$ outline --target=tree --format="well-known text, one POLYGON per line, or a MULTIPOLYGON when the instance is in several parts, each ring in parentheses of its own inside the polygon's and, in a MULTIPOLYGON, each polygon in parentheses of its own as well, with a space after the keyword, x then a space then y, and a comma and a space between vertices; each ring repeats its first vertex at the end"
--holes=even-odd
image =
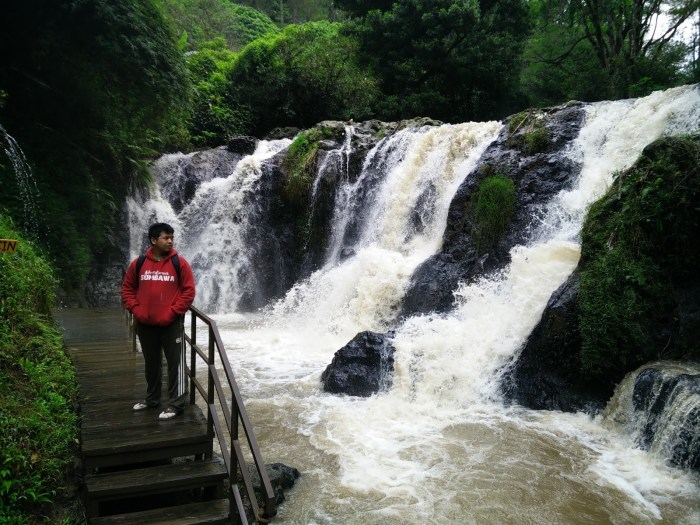
POLYGON ((199 50, 187 55, 187 64, 193 88, 192 115, 189 127, 190 137, 195 147, 213 147, 223 144, 229 136, 238 133, 247 128, 249 119, 247 113, 242 112, 238 107, 227 104, 226 95, 228 88, 227 75, 231 69, 236 57, 235 53, 227 49, 223 36, 201 45, 199 50))
POLYGON ((339 34, 340 24, 324 22, 311 22, 305 24, 288 26, 280 35, 269 35, 248 45, 237 58, 228 77, 230 89, 228 101, 229 105, 249 114, 251 118, 249 128, 245 132, 261 135, 278 126, 309 127, 324 119, 368 118, 376 93, 375 81, 357 65, 355 42, 349 37, 339 34))
POLYGON ((553 67, 558 67, 570 60, 572 56, 590 53, 605 76, 606 82, 602 89, 598 88, 599 98, 621 98, 645 94, 651 90, 666 87, 673 84, 678 75, 685 51, 685 46, 673 40, 679 29, 700 7, 700 0, 544 0, 533 3, 535 15, 538 21, 538 38, 557 35, 558 45, 548 47, 543 53, 543 62, 553 67), (667 28, 659 29, 661 15, 666 16, 667 28))
POLYGON ((266 14, 281 26, 288 24, 298 24, 313 21, 325 20, 334 21, 338 21, 338 11, 334 9, 332 0, 233 0, 238 4, 249 6, 266 14))
POLYGON ((220 37, 224 38, 228 49, 238 51, 254 40, 268 33, 274 33, 280 30, 266 14, 253 8, 232 3, 228 0, 165 0, 163 3, 164 9, 176 29, 178 34, 186 36, 186 50, 196 50, 206 43, 220 37))
POLYGON ((335 4, 361 17, 349 26, 349 33, 359 38, 360 55, 380 80, 380 88, 385 96, 379 118, 392 119, 424 115, 452 122, 501 116, 517 108, 517 74, 523 42, 528 30, 527 10, 524 0, 403 0, 395 2, 379 2, 385 10, 373 9, 373 2, 338 0, 335 4))
POLYGON ((89 263, 97 253, 104 256, 117 241, 111 234, 117 219, 118 205, 132 183, 143 182, 147 158, 181 137, 189 93, 185 67, 170 30, 154 1, 126 0, 115 2, 104 0, 26 0, 0 3, 0 17, 7 22, 0 36, 0 89, 7 94, 0 118, 4 126, 19 142, 32 164, 40 192, 43 223, 41 240, 59 263, 89 263))

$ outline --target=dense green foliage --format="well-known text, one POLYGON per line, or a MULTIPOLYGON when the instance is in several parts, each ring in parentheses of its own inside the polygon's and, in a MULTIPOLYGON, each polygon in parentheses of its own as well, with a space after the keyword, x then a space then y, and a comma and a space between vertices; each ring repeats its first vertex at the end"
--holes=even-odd
POLYGON ((486 178, 482 181, 475 195, 474 210, 474 236, 476 240, 478 254, 495 245, 507 229, 515 206, 516 194, 514 182, 509 178, 497 174, 486 178))
POLYGON ((608 193, 590 209, 582 235, 580 306, 580 324, 582 340, 581 362, 585 373, 592 377, 613 380, 647 361, 662 357, 700 359, 700 347, 697 327, 687 323, 682 315, 684 290, 698 289, 697 270, 700 266, 700 249, 697 242, 700 230, 700 136, 663 139, 647 147, 636 165, 618 176, 608 193))
POLYGON ((266 14, 279 25, 304 23, 310 21, 326 20, 337 21, 339 16, 338 10, 334 9, 332 0, 231 0, 236 3, 252 7, 266 14))
MULTIPOLYGON (((38 232, 40 242, 49 248, 51 257, 59 264, 85 264, 97 257, 107 258, 116 240, 114 234, 118 208, 130 185, 146 179, 145 160, 182 140, 187 93, 186 70, 171 33, 154 1, 62 0, 53 1, 27 0, 22 2, 2 2, 0 16, 6 23, 0 35, 0 87, 7 95, 0 116, 4 128, 18 141, 31 163, 38 190, 42 221, 38 232)), ((1 192, 10 195, 17 193, 13 171, 8 162, 0 158, 1 192)), ((4 201, 0 210, 20 219, 22 202, 4 201)), ((81 272, 68 272, 68 279, 80 280, 81 272)))
POLYGON ((228 137, 245 131, 248 119, 246 113, 242 113, 237 105, 229 104, 227 99, 228 85, 227 77, 237 56, 226 48, 222 37, 202 45, 198 51, 187 55, 187 64, 190 80, 193 87, 192 112, 188 127, 190 139, 195 147, 214 147, 225 143, 228 137))
POLYGON ((406 0, 392 3, 380 3, 378 8, 363 2, 335 2, 361 16, 347 30, 360 41, 360 56, 378 78, 382 95, 375 114, 382 119, 407 118, 422 115, 451 122, 488 119, 505 116, 519 106, 519 94, 517 84, 520 58, 528 27, 527 7, 523 0, 476 1, 472 0, 406 0))
POLYGON ((226 0, 163 0, 164 10, 172 22, 179 36, 184 38, 184 49, 188 51, 197 50, 210 41, 223 38, 228 49, 236 51, 258 38, 268 33, 275 33, 280 30, 267 15, 253 8, 239 5, 226 0))
POLYGON ((373 81, 356 63, 356 48, 352 39, 339 33, 340 24, 325 22, 312 22, 297 26, 288 26, 280 35, 269 35, 248 45, 237 58, 229 75, 229 102, 240 111, 248 114, 247 132, 259 135, 279 126, 310 127, 324 119, 361 119, 371 116, 370 105, 378 94, 373 81))
POLYGON ((535 29, 526 46, 522 85, 533 106, 543 106, 573 99, 590 101, 642 96, 655 90, 694 81, 693 72, 697 70, 698 48, 694 52, 694 62, 686 64, 690 45, 673 39, 678 28, 697 13, 700 6, 699 0, 674 0, 663 2, 655 0, 537 0, 530 2, 531 14, 535 29), (666 9, 668 28, 663 27, 656 18, 666 9))
POLYGON ((73 495, 68 493, 66 477, 74 459, 77 434, 77 418, 73 408, 76 396, 76 383, 72 366, 62 347, 61 334, 50 319, 50 309, 54 302, 55 279, 47 261, 38 256, 32 243, 20 237, 6 218, 0 215, 0 238, 20 239, 16 254, 0 253, 0 458, 0 523, 14 524, 63 521, 61 516, 51 516, 51 503, 63 499, 70 499, 73 495))

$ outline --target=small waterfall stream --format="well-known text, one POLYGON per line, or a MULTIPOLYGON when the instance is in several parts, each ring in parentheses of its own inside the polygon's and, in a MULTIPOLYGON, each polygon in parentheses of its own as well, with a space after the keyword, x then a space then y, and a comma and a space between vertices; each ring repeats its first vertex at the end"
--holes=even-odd
POLYGON ((6 157, 10 161, 19 193, 19 198, 22 203, 23 211, 24 230, 27 234, 36 239, 39 234, 38 205, 39 191, 30 166, 25 156, 23 151, 15 139, 0 125, 0 142, 6 157))
POLYGON ((579 181, 548 204, 527 242, 511 250, 511 263, 497 275, 458 287, 452 312, 412 317, 397 323, 395 312, 415 267, 440 248, 448 207, 454 193, 500 130, 498 122, 406 129, 380 141, 368 155, 356 181, 344 180, 337 194, 329 247, 324 266, 291 288, 284 298, 257 313, 242 313, 236 306, 242 293, 256 285, 255 241, 247 233, 254 225, 260 171, 289 141, 262 142, 254 154, 237 162, 230 175, 201 183, 191 201, 178 213, 156 193, 143 203, 130 203, 132 232, 142 232, 153 217, 175 223, 179 251, 193 263, 198 285, 197 304, 212 306, 251 415, 266 460, 296 466, 303 474, 274 521, 289 524, 515 524, 538 523, 691 524, 700 522, 700 478, 668 464, 652 447, 643 451, 629 436, 622 417, 533 411, 503 405, 498 396, 498 371, 515 355, 537 322, 551 293, 566 279, 579 260, 579 233, 587 206, 606 191, 614 172, 630 166, 645 146, 657 137, 693 131, 700 121, 699 89, 686 86, 640 99, 587 105, 585 126, 566 154, 582 166, 579 181), (318 378, 337 350, 360 330, 381 330, 395 329, 395 383, 388 392, 366 399, 323 394, 318 378))

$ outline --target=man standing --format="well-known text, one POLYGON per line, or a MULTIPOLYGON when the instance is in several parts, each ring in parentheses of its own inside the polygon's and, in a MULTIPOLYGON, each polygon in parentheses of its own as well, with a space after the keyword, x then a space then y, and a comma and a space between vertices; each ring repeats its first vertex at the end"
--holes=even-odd
POLYGON ((174 229, 166 223, 157 223, 150 226, 148 233, 150 245, 145 254, 130 263, 122 285, 122 298, 124 306, 134 315, 139 339, 145 362, 145 372, 147 387, 145 400, 134 405, 133 410, 138 411, 160 406, 162 375, 162 353, 166 356, 168 381, 168 405, 158 418, 162 420, 169 420, 182 413, 187 402, 187 384, 185 370, 184 317, 195 297, 194 277, 190 265, 173 249, 174 229))

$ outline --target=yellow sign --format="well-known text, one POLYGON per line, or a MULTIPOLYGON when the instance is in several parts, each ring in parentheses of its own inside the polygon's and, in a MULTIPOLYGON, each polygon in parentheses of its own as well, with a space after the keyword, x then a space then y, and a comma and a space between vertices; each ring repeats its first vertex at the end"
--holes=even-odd
POLYGON ((0 239, 0 252, 11 253, 16 252, 18 241, 16 240, 4 239, 0 239))

